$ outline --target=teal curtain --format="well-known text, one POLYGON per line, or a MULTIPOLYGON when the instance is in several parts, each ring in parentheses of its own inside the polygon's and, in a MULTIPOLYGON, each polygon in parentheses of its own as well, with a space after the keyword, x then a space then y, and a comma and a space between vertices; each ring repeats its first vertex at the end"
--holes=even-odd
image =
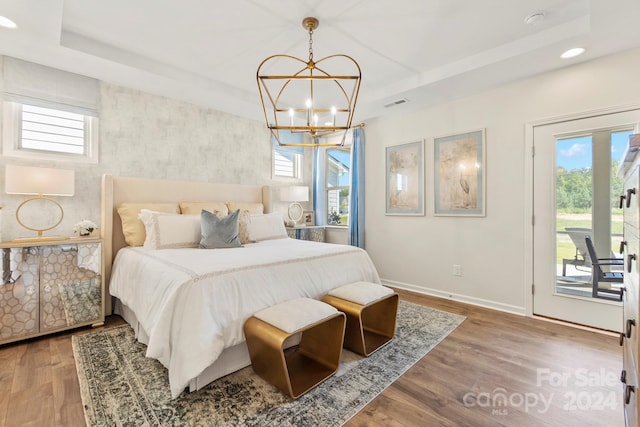
POLYGON ((351 157, 351 178, 349 235, 348 244, 362 248, 365 248, 365 213, 364 209, 365 203, 365 193, 364 140, 364 132, 361 126, 353 130, 353 141, 351 157))

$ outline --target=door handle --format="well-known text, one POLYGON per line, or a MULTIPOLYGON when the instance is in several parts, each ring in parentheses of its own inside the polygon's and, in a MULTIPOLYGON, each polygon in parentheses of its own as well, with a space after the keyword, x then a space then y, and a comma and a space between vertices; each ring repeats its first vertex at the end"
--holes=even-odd
POLYGON ((624 299, 624 294, 626 291, 626 286, 625 288, 624 286, 620 288, 620 301, 623 301, 624 299))
POLYGON ((626 336, 627 338, 631 338, 632 331, 632 327, 635 326, 636 323, 634 319, 628 319, 626 323, 626 336))
POLYGON ((624 199, 625 201, 626 197, 625 195, 620 195, 619 198, 619 209, 622 209, 623 207, 624 199))
POLYGON ((625 404, 629 404, 631 399, 631 394, 632 392, 635 393, 635 387, 631 385, 627 385, 625 389, 625 394, 624 401, 625 399, 625 404))
POLYGON ((625 333, 620 333, 619 336, 619 345, 622 346, 623 346, 625 337, 625 333))
POLYGON ((628 254, 627 259, 627 272, 630 273, 631 273, 632 269, 632 261, 636 260, 636 258, 637 258, 635 254, 628 254))
POLYGON ((621 372, 620 381, 624 384, 626 384, 626 370, 623 369, 621 372))
POLYGON ((632 194, 636 194, 636 189, 634 188, 627 190, 626 203, 626 207, 629 208, 630 208, 631 202, 631 196, 632 194))
POLYGON ((623 240, 623 241, 620 242, 619 251, 620 254, 623 254, 625 246, 627 246, 627 242, 623 240))

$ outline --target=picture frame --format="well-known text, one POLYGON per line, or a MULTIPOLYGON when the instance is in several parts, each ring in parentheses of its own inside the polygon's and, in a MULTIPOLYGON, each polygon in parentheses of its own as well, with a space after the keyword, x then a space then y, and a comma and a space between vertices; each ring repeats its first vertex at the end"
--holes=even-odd
POLYGON ((386 215, 406 215, 425 216, 424 171, 424 140, 386 147, 386 215))
POLYGON ((461 216, 482 217, 486 216, 486 155, 485 128, 461 133, 448 135, 434 138, 434 216, 461 216))
POLYGON ((302 223, 307 226, 314 226, 315 224, 315 217, 314 212, 315 211, 312 210, 308 211, 303 211, 303 218, 302 223))

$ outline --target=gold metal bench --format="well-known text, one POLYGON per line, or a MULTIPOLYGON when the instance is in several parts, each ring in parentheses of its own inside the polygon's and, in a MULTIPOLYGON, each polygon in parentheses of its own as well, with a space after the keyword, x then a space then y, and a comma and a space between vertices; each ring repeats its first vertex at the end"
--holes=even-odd
POLYGON ((345 328, 345 315, 331 306, 320 301, 307 298, 299 298, 270 307, 257 313, 245 322, 244 331, 253 369, 261 377, 295 399, 327 379, 337 371, 339 365, 345 328))
POLYGON ((321 299, 346 314, 347 320, 344 342, 344 347, 364 356, 368 356, 381 347, 391 341, 395 334, 395 330, 398 300, 398 294, 391 289, 377 284, 366 282, 357 282, 334 289, 321 299))

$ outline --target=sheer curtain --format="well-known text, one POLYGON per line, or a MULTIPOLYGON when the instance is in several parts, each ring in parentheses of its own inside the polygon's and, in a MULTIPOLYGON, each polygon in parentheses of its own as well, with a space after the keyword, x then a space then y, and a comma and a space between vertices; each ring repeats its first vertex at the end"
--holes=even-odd
POLYGON ((353 139, 351 159, 351 178, 349 236, 348 243, 351 245, 364 248, 365 244, 365 214, 364 209, 365 203, 364 199, 365 197, 364 134, 362 127, 359 127, 353 130, 353 139))

